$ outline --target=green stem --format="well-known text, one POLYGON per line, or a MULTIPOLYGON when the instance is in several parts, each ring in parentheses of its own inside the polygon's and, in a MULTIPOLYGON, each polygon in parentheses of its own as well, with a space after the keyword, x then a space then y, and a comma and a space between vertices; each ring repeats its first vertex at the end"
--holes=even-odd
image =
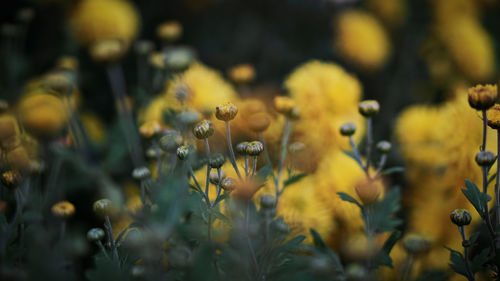
POLYGON ((256 175, 255 174, 257 167, 258 158, 259 157, 255 156, 253 158, 253 164, 251 176, 252 178, 256 175))
POLYGON ((366 173, 368 176, 368 178, 370 178, 369 174, 369 170, 371 159, 371 149, 373 144, 372 127, 373 127, 372 124, 373 122, 371 117, 368 117, 367 120, 367 135, 366 154, 366 162, 365 169, 366 173))
POLYGON ((292 127, 290 122, 287 117, 287 119, 285 119, 285 123, 281 143, 281 149, 280 160, 277 172, 277 176, 275 179, 275 207, 278 205, 280 192, 280 184, 282 172, 286 158, 288 149, 287 150, 287 146, 292 127))
MULTIPOLYGON (((210 163, 210 148, 209 143, 207 138, 204 139, 205 144, 207 160, 207 167, 206 178, 205 193, 208 199, 209 183, 210 174, 211 168, 209 161, 210 163)), ((206 203, 210 204, 210 200, 206 203)))
POLYGON ((499 189, 500 185, 500 130, 497 130, 497 164, 496 162, 497 168, 496 176, 495 191, 496 196, 497 214, 497 224, 500 225, 500 193, 499 189))
POLYGON ((241 179, 242 179, 236 160, 232 144, 231 136, 230 125, 229 121, 227 121, 225 122, 226 128, 226 132, 227 140, 229 151, 230 157, 230 161, 237 174, 240 180, 241 179))
MULTIPOLYGON (((468 275, 467 277, 469 281, 474 281, 475 279, 474 275, 470 267, 469 255, 468 246, 464 246, 464 251, 466 270, 468 275)), ((462 237, 463 242, 467 241, 465 232, 463 226, 459 226, 459 231, 462 237)))

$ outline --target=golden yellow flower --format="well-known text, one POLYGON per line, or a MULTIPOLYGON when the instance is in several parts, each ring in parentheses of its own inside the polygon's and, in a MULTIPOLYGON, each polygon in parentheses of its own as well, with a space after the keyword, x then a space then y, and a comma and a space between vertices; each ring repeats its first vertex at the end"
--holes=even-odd
POLYGON ((469 105, 474 108, 478 110, 485 110, 489 108, 494 105, 498 95, 497 85, 492 85, 488 84, 486 85, 477 85, 468 89, 468 97, 469 105))
POLYGON ((230 79, 234 82, 238 84, 243 84, 248 83, 254 80, 256 75, 254 67, 250 64, 242 64, 234 66, 228 70, 228 75, 230 79))
POLYGON ((124 0, 83 0, 78 2, 71 12, 70 19, 70 24, 74 35, 81 44, 88 45, 104 39, 113 39, 122 40, 127 46, 134 40, 138 32, 140 19, 136 9, 131 2, 124 0))
POLYGON ((375 202, 379 197, 383 188, 382 184, 380 182, 376 182, 369 180, 362 180, 355 185, 355 191, 363 205, 369 205, 375 202))
POLYGON ((488 124, 491 128, 496 129, 500 129, 500 104, 495 104, 494 106, 490 108, 487 112, 488 124))
POLYGON ((56 64, 56 69, 70 70, 74 71, 78 70, 79 66, 79 63, 76 57, 68 56, 63 56, 59 58, 56 64))
POLYGON ((19 135, 19 129, 16 118, 13 115, 9 114, 4 114, 0 115, 0 147, 4 148, 6 147, 2 144, 10 139, 14 138, 19 135))
POLYGON ((64 128, 67 122, 67 117, 66 110, 61 100, 53 95, 45 94, 35 94, 31 95, 27 95, 22 98, 19 103, 18 109, 21 121, 27 129, 38 135, 51 135, 58 132, 63 128, 64 128))
POLYGON ((182 35, 183 29, 182 25, 179 22, 175 21, 168 21, 161 24, 157 27, 156 33, 158 37, 159 38, 164 41, 169 42, 175 41, 182 35))
POLYGON ((368 8, 376 15, 388 26, 392 28, 398 27, 402 24, 405 19, 407 6, 406 0, 369 0, 366 2, 368 8))
POLYGON ((59 218, 65 219, 70 217, 74 214, 75 210, 75 208, 73 204, 68 201, 62 201, 53 205, 51 209, 52 214, 56 217, 59 218))
POLYGON ((125 53, 127 47, 121 40, 113 39, 104 39, 95 42, 90 45, 89 51, 92 58, 94 60, 97 62, 106 63, 113 62, 119 60, 125 53))
POLYGON ((274 98, 274 106, 277 112, 278 112, 287 116, 289 116, 292 112, 296 106, 295 101, 289 97, 283 96, 278 96, 274 98))
POLYGON ((387 33, 377 19, 370 14, 366 12, 358 10, 349 10, 342 13, 335 24, 336 30, 335 45, 340 54, 348 61, 366 70, 376 70, 383 66, 389 57, 391 47, 387 33))

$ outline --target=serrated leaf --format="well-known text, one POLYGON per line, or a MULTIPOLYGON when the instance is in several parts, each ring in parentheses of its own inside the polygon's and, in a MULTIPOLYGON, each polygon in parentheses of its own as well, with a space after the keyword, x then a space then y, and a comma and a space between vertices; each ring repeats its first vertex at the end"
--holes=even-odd
POLYGON ((352 203, 356 204, 358 207, 363 208, 363 206, 354 198, 348 194, 344 192, 340 192, 336 193, 338 194, 341 199, 341 200, 352 203))
POLYGON ((401 197, 399 188, 395 187, 385 194, 384 198, 380 201, 376 202, 369 206, 363 207, 363 216, 366 222, 368 215, 370 229, 373 233, 377 234, 393 230, 402 223, 401 219, 395 217, 396 213, 400 210, 401 204, 400 205, 401 197))
POLYGON ((318 232, 311 228, 310 231, 311 234, 313 238, 314 244, 317 249, 323 250, 327 248, 326 244, 323 240, 318 232))
POLYGON ((446 247, 444 247, 450 251, 450 262, 449 266, 457 273, 462 275, 466 277, 468 277, 465 260, 464 259, 463 255, 459 252, 450 248, 446 247))
POLYGON ((267 164, 264 166, 258 171, 256 176, 262 180, 264 182, 266 182, 268 177, 272 172, 272 168, 271 164, 267 164))
POLYGON ((471 262, 471 271, 474 273, 481 271, 483 269, 483 265, 490 259, 490 254, 489 256, 490 250, 490 248, 484 248, 479 254, 475 255, 472 261, 471 262))
POLYGON ((484 205, 492 198, 487 195, 488 194, 483 194, 476 185, 472 182, 468 180, 465 180, 465 184, 466 188, 461 190, 463 193, 470 202, 474 207, 481 217, 484 217, 485 213, 484 209, 484 205))
POLYGON ((402 235, 401 231, 395 231, 391 233, 391 234, 387 239, 384 244, 382 248, 377 254, 377 256, 372 265, 372 268, 375 269, 379 267, 380 266, 387 266, 391 268, 393 268, 392 260, 390 256, 390 251, 391 253, 392 249, 396 243, 401 237, 402 235))
POLYGON ((306 236, 302 235, 298 235, 300 236, 295 237, 281 245, 280 247, 285 250, 290 251, 295 250, 306 238, 306 236))
POLYGON ((389 175, 395 173, 401 173, 405 171, 405 168, 403 167, 391 167, 386 169, 381 172, 381 175, 389 175))
POLYGON ((308 174, 302 173, 297 174, 293 175, 286 180, 285 181, 283 185, 283 189, 284 188, 290 185, 299 181, 308 174))

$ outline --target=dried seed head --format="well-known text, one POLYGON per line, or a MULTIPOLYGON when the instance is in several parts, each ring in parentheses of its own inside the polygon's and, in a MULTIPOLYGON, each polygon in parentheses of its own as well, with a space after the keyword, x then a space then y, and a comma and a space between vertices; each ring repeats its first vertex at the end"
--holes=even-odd
POLYGON ((223 154, 219 153, 212 153, 210 156, 209 163, 210 167, 216 169, 218 169, 222 167, 225 162, 225 158, 223 154))
POLYGON ((223 104, 216 107, 216 111, 215 114, 217 119, 224 121, 229 121, 233 120, 236 116, 238 112, 238 108, 233 103, 227 102, 223 104))
POLYGON ((143 166, 144 167, 139 167, 134 169, 132 173, 132 177, 137 180, 141 181, 147 179, 151 177, 151 173, 149 169, 147 167, 143 166))
POLYGON ((380 153, 385 154, 389 153, 392 147, 391 143, 387 141, 379 141, 376 146, 377 149, 380 153))
POLYGON ((203 120, 194 126, 193 131, 194 136, 199 139, 205 139, 213 135, 214 133, 214 127, 211 121, 207 120, 203 120))
POLYGON ((111 200, 107 199, 102 199, 95 201, 93 205, 93 210, 96 215, 104 217, 105 216, 112 216, 116 211, 116 210, 111 200))
POLYGON ((167 22, 160 24, 157 28, 156 33, 159 39, 166 42, 171 42, 175 41, 181 37, 183 31, 183 27, 182 26, 179 22, 175 21, 167 21, 167 22))
POLYGON ((176 154, 179 160, 184 160, 188 157, 189 153, 189 149, 188 146, 184 145, 180 146, 179 146, 176 151, 176 154))
POLYGON ((264 148, 263 144, 259 141, 253 141, 249 143, 248 144, 246 148, 246 153, 251 156, 257 156, 261 153, 263 152, 264 148))
POLYGON ((270 209, 274 208, 275 202, 274 197, 270 195, 262 195, 260 199, 260 202, 261 208, 266 209, 270 209))
POLYGON ((380 109, 379 103, 375 100, 366 100, 361 102, 360 101, 358 109, 361 115, 362 115, 365 117, 371 117, 377 114, 379 114, 378 113, 380 109))
POLYGON ((248 125, 251 130, 258 133, 263 132, 269 127, 271 120, 269 114, 262 112, 257 113, 253 114, 248 118, 247 123, 248 125))
POLYGON ((486 84, 488 85, 477 85, 468 89, 468 101, 470 106, 475 109, 480 110, 484 110, 488 109, 494 105, 498 94, 497 89, 497 85, 486 84))
POLYGON ((472 219, 471 215, 468 210, 462 209, 455 209, 455 210, 451 212, 450 217, 451 221, 456 225, 460 227, 462 226, 469 225, 472 219))
POLYGON ((126 46, 121 40, 113 39, 107 39, 96 42, 92 45, 89 50, 92 58, 94 61, 104 63, 109 63, 114 62, 120 59, 124 54, 126 50, 126 46))
POLYGON ((87 233, 87 237, 88 241, 92 242, 96 242, 101 240, 104 238, 105 234, 104 230, 100 228, 91 228, 87 233))
POLYGON ((248 142, 242 142, 236 145, 236 149, 237 153, 241 155, 245 155, 247 154, 246 149, 248 145, 248 142))
POLYGON ((60 201, 62 202, 57 203, 52 206, 51 211, 54 216, 58 218, 65 219, 70 217, 74 214, 75 210, 75 208, 73 204, 67 201, 60 201))
POLYGON ((296 106, 295 101, 288 97, 282 96, 276 96, 274 99, 274 106, 277 111, 282 114, 286 116, 290 116, 295 108, 296 106))
POLYGON ((4 186, 8 188, 12 188, 17 187, 21 179, 21 174, 20 176, 19 172, 13 170, 9 170, 9 171, 4 172, 1 177, 1 181, 4 186))
POLYGON ((415 255, 421 254, 425 253, 429 251, 432 245, 431 241, 425 237, 419 234, 414 233, 410 233, 405 236, 402 241, 403 248, 410 254, 415 255))
POLYGON ((346 136, 351 136, 355 133, 356 129, 356 127, 354 123, 345 123, 347 124, 343 124, 340 128, 340 131, 341 135, 346 136))
POLYGON ((361 201, 364 205, 370 205, 375 202, 378 198, 381 192, 381 188, 379 183, 371 180, 362 180, 355 185, 355 191, 361 201))
POLYGON ((490 127, 497 130, 500 129, 500 104, 495 104, 494 106, 490 108, 487 112, 487 118, 488 118, 487 122, 490 127))
POLYGON ((226 191, 230 191, 234 190, 235 186, 236 186, 236 182, 233 178, 227 177, 223 179, 221 183, 221 187, 226 191))
POLYGON ((496 157, 492 152, 488 151, 481 151, 476 154, 475 159, 476 163, 480 166, 484 166, 486 167, 490 166, 495 162, 496 158, 496 157))

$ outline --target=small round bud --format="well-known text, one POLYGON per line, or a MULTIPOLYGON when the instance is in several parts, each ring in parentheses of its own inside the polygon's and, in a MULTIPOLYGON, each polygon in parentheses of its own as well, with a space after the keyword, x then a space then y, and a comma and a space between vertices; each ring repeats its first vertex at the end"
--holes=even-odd
POLYGON ((263 144, 259 141, 253 141, 249 143, 248 144, 246 148, 246 153, 251 156, 257 156, 261 153, 263 152, 264 148, 263 144))
POLYGON ((157 28, 156 33, 159 39, 160 39, 166 42, 172 42, 177 40, 182 35, 183 29, 182 25, 179 22, 175 21, 167 21, 167 22, 160 24, 157 28))
POLYGON ((150 53, 154 50, 154 46, 153 42, 146 40, 141 40, 137 42, 136 42, 134 46, 134 48, 137 54, 142 55, 146 55, 150 53))
POLYGON ((213 135, 214 133, 214 127, 211 121, 207 120, 204 120, 195 125, 195 127, 193 129, 193 133, 197 139, 205 139, 213 135))
POLYGON ((415 255, 425 253, 429 251, 432 245, 431 241, 427 239, 423 236, 415 233, 410 233, 405 236, 402 241, 403 248, 410 254, 415 255))
POLYGON ((107 199, 101 199, 96 201, 95 201, 93 205, 93 209, 94 213, 100 216, 110 216, 115 213, 115 209, 111 200, 107 199))
POLYGON ((177 118, 179 121, 181 123, 186 126, 190 126, 195 124, 200 121, 201 117, 200 113, 196 111, 192 110, 188 111, 185 111, 181 113, 177 116, 177 118))
POLYGON ((186 47, 168 47, 163 53, 163 68, 165 68, 175 72, 182 71, 186 69, 195 61, 196 57, 196 53, 192 48, 186 47))
POLYGON ((222 189, 227 190, 225 191, 230 191, 234 190, 234 189, 236 185, 236 181, 232 178, 227 177, 222 180, 221 185, 222 189))
POLYGON ((486 167, 490 166, 495 162, 496 158, 496 157, 492 152, 488 151, 481 151, 477 153, 475 159, 476 163, 480 166, 486 167))
POLYGON ((188 146, 184 145, 180 146, 179 146, 176 151, 176 154, 179 160, 184 160, 188 157, 189 153, 189 149, 188 146))
POLYGON ((141 181, 147 179, 151 177, 151 173, 149 169, 148 168, 143 166, 144 167, 139 167, 134 169, 132 173, 132 177, 137 180, 141 181))
POLYGON ((500 129, 500 104, 495 104, 494 106, 490 108, 487 112, 488 126, 489 126, 492 128, 497 130, 500 129))
POLYGON ((379 153, 385 154, 389 153, 392 147, 391 143, 387 141, 379 141, 376 146, 377 149, 379 153))
POLYGON ((52 214, 56 217, 63 219, 71 217, 74 213, 75 212, 75 208, 73 204, 67 201, 61 201, 61 202, 54 204, 51 209, 52 214))
POLYGON ((55 71, 46 75, 44 80, 43 83, 46 88, 50 91, 55 93, 59 95, 66 95, 70 94, 74 86, 74 84, 66 73, 65 71, 55 71))
POLYGON ((380 194, 381 188, 379 183, 371 180, 362 180, 355 185, 355 191, 361 201, 364 205, 370 205, 375 202, 378 198, 380 194))
POLYGON ((282 233, 286 234, 290 232, 291 230, 289 226, 282 220, 275 220, 274 222, 273 220, 273 225, 276 230, 282 233))
POLYGON ((236 116, 238 112, 238 108, 232 103, 228 102, 223 104, 216 107, 216 111, 215 114, 217 119, 224 121, 229 121, 233 120, 236 116))
POLYGON ((255 70, 253 66, 249 64, 241 64, 233 67, 228 70, 228 75, 229 77, 234 83, 239 84, 245 84, 250 82, 254 80, 256 75, 255 70))
POLYGON ((87 237, 88 241, 92 242, 96 242, 101 240, 104 238, 105 234, 104 230, 100 228, 91 228, 87 233, 87 237))
POLYGON ((274 197, 270 195, 262 195, 260 199, 260 202, 261 208, 267 209, 271 209, 274 208, 275 202, 274 197))
POLYGON ((378 113, 380 109, 379 103, 375 100, 366 100, 359 103, 359 108, 358 106, 359 113, 365 117, 371 117, 377 114, 379 114, 378 113))
POLYGON ((286 116, 290 116, 295 107, 296 106, 295 101, 288 97, 282 96, 276 96, 274 99, 274 106, 276 110, 277 111, 282 114, 286 116))
POLYGON ((466 240, 462 241, 462 246, 465 248, 467 248, 471 246, 471 242, 469 240, 466 240))
POLYGON ((341 135, 346 136, 351 136, 355 133, 356 129, 356 127, 354 123, 345 123, 347 124, 343 124, 340 128, 340 131, 341 135))
POLYGON ((17 186, 19 184, 21 177, 18 171, 10 170, 5 172, 4 172, 1 177, 1 181, 4 186, 8 188, 12 188, 17 186))
POLYGON ((458 226, 462 226, 469 225, 472 219, 471 215, 468 210, 462 209, 456 209, 450 214, 450 218, 453 223, 458 226))
POLYGON ((91 55, 92 59, 96 61, 96 62, 107 63, 113 62, 119 60, 124 54, 126 50, 126 46, 122 41, 115 39, 106 39, 97 42, 92 45, 89 50, 91 55))
POLYGON ((271 121, 270 118, 269 114, 263 112, 259 112, 254 114, 253 114, 248 118, 247 123, 249 128, 253 131, 258 133, 263 132, 269 127, 271 121))
POLYGON ((248 145, 248 142, 242 142, 236 145, 236 152, 241 155, 245 155, 247 154, 246 149, 248 145))
POLYGON ((222 166, 225 162, 225 158, 223 154, 219 153, 214 153, 210 155, 209 164, 211 168, 218 169, 222 167, 222 166))
MULTIPOLYGON (((217 172, 213 171, 215 172, 211 172, 209 178, 210 183, 211 183, 215 185, 219 184, 219 179, 218 172, 217 172)), ((224 172, 225 171, 221 171, 221 180, 225 178, 226 176, 224 172)))
POLYGON ((179 132, 174 130, 167 130, 163 136, 159 139, 158 144, 161 149, 166 152, 171 152, 176 151, 177 148, 183 143, 183 139, 179 132))
POLYGON ((144 277, 146 273, 146 269, 144 265, 137 264, 133 266, 132 266, 130 270, 130 275, 135 279, 142 280, 144 277))
POLYGON ((488 84, 486 85, 479 85, 472 87, 468 89, 468 101, 470 106, 475 109, 480 110, 484 110, 488 109, 494 105, 498 95, 497 90, 497 85, 492 85, 488 84))

